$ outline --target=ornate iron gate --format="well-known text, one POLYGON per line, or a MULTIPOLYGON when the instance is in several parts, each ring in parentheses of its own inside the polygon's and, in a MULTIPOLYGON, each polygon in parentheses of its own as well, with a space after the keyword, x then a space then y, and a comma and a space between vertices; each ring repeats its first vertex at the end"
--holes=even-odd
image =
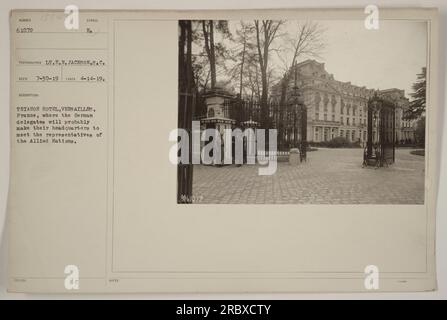
POLYGON ((269 102, 267 107, 268 117, 268 127, 263 127, 263 119, 260 102, 250 99, 239 99, 241 98, 227 99, 225 102, 225 115, 229 118, 236 120, 237 127, 244 128, 276 129, 278 134, 277 136, 278 140, 277 143, 278 151, 288 151, 292 148, 299 148, 302 156, 302 160, 305 160, 307 147, 307 109, 297 88, 294 90, 289 100, 284 106, 274 101, 269 102))
POLYGON ((293 139, 293 143, 289 143, 289 147, 291 146, 299 149, 300 153, 300 161, 307 161, 307 108, 304 103, 304 100, 295 81, 295 85, 292 92, 291 99, 289 101, 289 105, 293 120, 292 123, 286 121, 286 128, 288 127, 292 128, 293 139))
POLYGON ((363 166, 373 165, 377 167, 380 167, 391 164, 395 162, 395 104, 376 95, 368 101, 368 125, 367 129, 368 135, 367 146, 364 152, 363 166))

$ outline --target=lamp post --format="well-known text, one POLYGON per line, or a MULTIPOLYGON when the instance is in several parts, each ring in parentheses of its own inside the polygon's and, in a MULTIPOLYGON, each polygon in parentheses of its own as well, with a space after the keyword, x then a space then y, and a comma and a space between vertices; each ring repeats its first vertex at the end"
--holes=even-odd
POLYGON ((378 111, 374 110, 373 115, 374 124, 373 129, 374 127, 374 133, 373 142, 376 143, 378 139, 377 138, 378 131, 377 120, 377 112, 378 111))
MULTIPOLYGON (((300 161, 306 160, 307 150, 307 109, 304 104, 304 100, 296 83, 296 75, 295 78, 295 84, 293 88, 291 100, 292 107, 294 114, 295 120, 297 114, 299 115, 298 120, 299 118, 299 130, 300 128, 299 135, 300 139, 299 140, 300 157, 300 161)), ((296 121, 294 121, 294 144, 296 145, 298 133, 296 121)))

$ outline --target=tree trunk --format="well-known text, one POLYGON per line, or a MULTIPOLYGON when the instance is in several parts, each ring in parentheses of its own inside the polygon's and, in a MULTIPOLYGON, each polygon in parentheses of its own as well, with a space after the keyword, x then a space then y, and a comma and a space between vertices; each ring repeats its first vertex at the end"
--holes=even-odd
POLYGON ((260 39, 260 34, 259 23, 256 23, 256 33, 257 45, 261 75, 261 84, 262 88, 260 105, 261 103, 261 113, 262 125, 266 130, 268 125, 267 120, 267 89, 268 91, 267 84, 267 76, 266 72, 267 66, 266 48, 267 46, 267 54, 268 52, 268 43, 266 40, 266 32, 265 27, 263 28, 264 36, 264 42, 262 45, 260 39))
POLYGON ((205 44, 205 48, 210 66, 211 88, 212 89, 214 89, 216 84, 216 72, 215 57, 214 34, 214 30, 213 21, 211 20, 208 21, 209 30, 207 30, 207 23, 204 19, 202 22, 202 27, 204 36, 205 44))
POLYGON ((246 36, 244 32, 244 39, 242 55, 241 65, 240 74, 240 88, 239 92, 240 98, 242 98, 243 78, 243 72, 245 60, 246 42, 246 36))
MULTIPOLYGON (((179 97, 178 101, 179 105, 178 122, 179 129, 184 129, 188 131, 190 137, 191 137, 191 133, 193 109, 193 99, 194 83, 192 65, 192 32, 191 21, 179 21, 180 28, 179 47, 179 97)), ((188 164, 179 163, 177 173, 177 199, 178 203, 192 203, 192 173, 193 168, 191 162, 192 149, 191 138, 189 144, 189 154, 190 156, 188 164)))
POLYGON ((212 89, 214 89, 216 84, 216 67, 215 54, 214 35, 214 23, 211 19, 209 22, 210 30, 210 51, 211 55, 210 59, 211 79, 211 85, 212 89))

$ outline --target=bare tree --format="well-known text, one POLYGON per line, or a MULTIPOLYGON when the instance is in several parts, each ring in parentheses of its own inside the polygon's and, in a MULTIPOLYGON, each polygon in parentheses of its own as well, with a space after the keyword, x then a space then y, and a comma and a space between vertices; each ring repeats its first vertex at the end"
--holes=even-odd
MULTIPOLYGON (((318 57, 325 47, 325 43, 323 37, 325 30, 316 22, 309 21, 301 22, 300 21, 296 23, 296 32, 293 36, 288 35, 283 38, 285 38, 286 48, 278 53, 278 58, 284 63, 284 73, 279 82, 280 93, 279 106, 279 118, 282 119, 286 114, 287 96, 290 85, 290 81, 296 77, 296 70, 298 60, 304 57, 318 57)), ((285 129, 280 122, 278 128, 278 137, 283 137, 285 133, 285 129)))
POLYGON ((256 98, 257 102, 261 100, 261 88, 260 79, 259 64, 257 60, 257 55, 255 56, 248 56, 246 62, 247 60, 246 67, 244 73, 246 80, 244 83, 244 87, 247 87, 249 90, 249 95, 251 99, 256 98))
POLYGON ((242 97, 243 85, 243 78, 244 68, 247 50, 248 43, 249 39, 248 40, 250 30, 248 25, 245 25, 241 20, 241 26, 242 30, 240 34, 241 39, 243 44, 242 45, 241 61, 240 66, 239 88, 239 96, 242 97))
POLYGON ((208 58, 210 66, 211 89, 214 89, 216 82, 216 68, 215 57, 214 34, 214 22, 211 20, 208 21, 204 20, 202 22, 202 27, 205 43, 205 48, 208 58))
POLYGON ((241 97, 247 93, 247 88, 251 88, 250 81, 251 83, 251 78, 254 74, 254 70, 251 70, 258 64, 254 34, 254 25, 240 21, 240 27, 235 32, 237 36, 233 39, 234 45, 230 51, 231 53, 226 62, 232 61, 228 65, 224 65, 226 71, 226 75, 229 76, 235 87, 238 87, 238 92, 241 97))
POLYGON ((260 68, 261 76, 262 91, 261 96, 261 111, 263 123, 265 127, 269 127, 268 106, 268 93, 269 89, 268 85, 269 59, 269 55, 273 41, 276 39, 279 34, 278 31, 280 27, 283 23, 283 21, 264 20, 255 20, 254 22, 256 33, 256 39, 258 55, 258 60, 260 68))
POLYGON ((305 56, 310 57, 318 57, 325 48, 325 43, 323 37, 325 30, 317 22, 307 21, 305 22, 297 22, 297 34, 293 37, 287 37, 286 42, 291 44, 287 51, 292 53, 290 62, 279 55, 285 66, 285 73, 280 83, 281 89, 280 104, 283 105, 286 103, 287 91, 290 82, 294 75, 293 69, 296 67, 297 62, 300 58, 305 56))
POLYGON ((220 20, 212 21, 214 20, 202 20, 201 22, 206 54, 208 58, 210 70, 211 89, 214 89, 216 85, 217 72, 216 71, 217 60, 217 56, 224 56, 226 52, 226 49, 222 41, 215 43, 215 31, 219 33, 223 38, 231 38, 231 34, 228 27, 228 21, 220 20))

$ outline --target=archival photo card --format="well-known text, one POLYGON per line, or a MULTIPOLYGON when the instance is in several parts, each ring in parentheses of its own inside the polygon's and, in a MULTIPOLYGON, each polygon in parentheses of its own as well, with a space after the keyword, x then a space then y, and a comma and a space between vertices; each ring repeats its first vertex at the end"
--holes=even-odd
POLYGON ((115 293, 160 292, 397 292, 436 290, 435 229, 438 158, 438 14, 436 9, 393 9, 381 8, 212 11, 77 10, 74 5, 64 10, 13 10, 10 15, 11 59, 11 169, 8 208, 9 257, 8 262, 8 289, 12 292, 115 293))

